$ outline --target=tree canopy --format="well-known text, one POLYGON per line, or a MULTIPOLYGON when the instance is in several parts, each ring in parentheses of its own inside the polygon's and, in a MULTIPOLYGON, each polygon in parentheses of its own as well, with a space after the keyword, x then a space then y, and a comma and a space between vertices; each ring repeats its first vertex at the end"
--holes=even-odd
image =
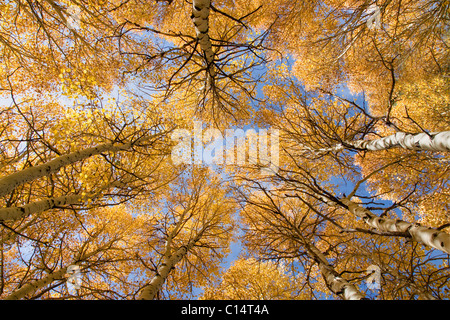
POLYGON ((0 299, 277 299, 294 300, 331 299, 449 299, 450 267, 450 161, 450 2, 430 0, 399 1, 321 0, 306 1, 116 0, 70 0, 0 1, 0 299))

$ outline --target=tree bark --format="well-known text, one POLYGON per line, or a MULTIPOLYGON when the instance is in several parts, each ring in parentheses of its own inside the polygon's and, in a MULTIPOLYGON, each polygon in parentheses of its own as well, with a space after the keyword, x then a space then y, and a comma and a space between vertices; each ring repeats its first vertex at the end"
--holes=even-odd
POLYGON ((74 204, 79 203, 84 198, 80 195, 71 195, 69 196, 63 196, 41 200, 18 207, 9 207, 0 209, 0 221, 13 221, 18 220, 31 214, 39 213, 53 208, 70 204, 74 204))
POLYGON ((450 255, 450 236, 448 233, 438 230, 420 225, 416 223, 410 223, 399 219, 381 218, 377 216, 367 209, 352 201, 347 198, 339 199, 348 209, 354 215, 361 218, 370 226, 382 232, 398 232, 403 233, 410 237, 415 241, 442 251, 450 255))
POLYGON ((328 287, 332 292, 341 297, 345 300, 357 300, 366 299, 359 291, 355 286, 339 276, 335 269, 331 266, 326 258, 322 252, 310 242, 303 238, 302 240, 310 256, 318 263, 323 277, 328 287))
POLYGON ((147 137, 144 137, 134 142, 122 143, 121 144, 115 143, 107 143, 75 152, 60 156, 46 163, 31 167, 9 175, 0 179, 0 196, 6 195, 18 186, 42 177, 58 172, 59 169, 66 166, 88 158, 95 155, 98 155, 105 152, 116 152, 130 149, 132 146, 151 138, 151 136, 147 137))
POLYGON ((209 16, 211 0, 193 0, 193 9, 191 17, 195 26, 195 29, 198 41, 203 52, 208 66, 207 68, 209 75, 211 79, 215 77, 215 71, 213 62, 214 58, 214 53, 212 49, 212 44, 208 33, 209 29, 209 16))
POLYGON ((45 199, 26 204, 22 206, 16 207, 8 207, 0 209, 0 221, 13 221, 18 220, 32 214, 40 213, 54 208, 72 204, 79 204, 88 199, 92 199, 100 197, 103 191, 112 187, 116 187, 122 185, 123 182, 115 181, 107 184, 101 187, 94 193, 88 193, 84 195, 77 194, 73 195, 68 195, 50 198, 45 199))
MULTIPOLYGON (((33 294, 38 290, 48 285, 56 280, 61 280, 66 279, 66 273, 68 267, 64 267, 56 271, 49 274, 43 278, 26 284, 15 291, 5 298, 5 300, 14 300, 21 299, 28 295, 33 294)), ((82 253, 83 250, 79 251, 75 257, 73 264, 79 263, 83 261, 87 261, 90 257, 94 256, 99 253, 110 248, 112 243, 118 240, 116 239, 112 239, 96 249, 91 252, 87 253, 82 253)), ((95 261, 95 265, 99 263, 99 261, 95 261)))
POLYGON ((29 294, 35 293, 38 289, 42 288, 56 280, 61 280, 65 278, 67 268, 65 267, 55 272, 49 274, 43 278, 26 284, 8 296, 3 299, 6 300, 18 300, 23 298, 29 294))
POLYGON ((140 295, 138 299, 141 300, 153 300, 160 289, 166 280, 170 272, 178 262, 179 262, 185 257, 187 253, 194 245, 195 241, 191 241, 187 246, 183 246, 178 249, 175 253, 169 256, 167 254, 163 259, 163 263, 158 267, 156 276, 154 276, 148 285, 143 288, 140 295))
POLYGON ((424 133, 414 134, 409 134, 402 132, 398 132, 392 135, 383 138, 372 140, 345 141, 345 145, 353 147, 357 149, 364 150, 375 151, 384 150, 395 147, 400 147, 411 150, 446 151, 450 151, 450 131, 445 131, 441 132, 428 134, 424 133))

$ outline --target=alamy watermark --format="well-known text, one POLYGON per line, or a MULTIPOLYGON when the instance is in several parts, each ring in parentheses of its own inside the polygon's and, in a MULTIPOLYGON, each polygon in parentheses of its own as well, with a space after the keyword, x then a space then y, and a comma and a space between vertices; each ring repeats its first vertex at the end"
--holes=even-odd
POLYGON ((67 11, 68 16, 67 17, 67 25, 69 29, 74 30, 79 30, 80 28, 81 15, 82 11, 80 7, 72 4, 68 6, 67 11))
POLYGON ((225 139, 220 130, 213 128, 208 128, 204 131, 202 121, 194 121, 193 132, 186 129, 176 129, 172 134, 171 139, 179 143, 173 148, 171 156, 173 163, 177 165, 182 164, 202 164, 233 165, 256 164, 261 167, 261 171, 267 174, 274 174, 278 172, 279 160, 279 131, 275 129, 249 129, 245 130, 241 129, 225 129, 225 139))
POLYGON ((365 13, 369 15, 370 15, 366 22, 367 27, 370 29, 380 29, 381 27, 381 11, 379 7, 375 4, 371 4, 366 10, 365 13))
POLYGON ((81 271, 80 266, 76 265, 69 265, 66 271, 66 275, 67 279, 66 284, 69 294, 73 295, 77 295, 77 289, 78 291, 81 287, 81 271))
POLYGON ((369 277, 366 280, 366 287, 373 291, 379 290, 381 287, 380 282, 381 284, 381 270, 379 266, 375 265, 371 265, 365 270, 369 273, 369 277))

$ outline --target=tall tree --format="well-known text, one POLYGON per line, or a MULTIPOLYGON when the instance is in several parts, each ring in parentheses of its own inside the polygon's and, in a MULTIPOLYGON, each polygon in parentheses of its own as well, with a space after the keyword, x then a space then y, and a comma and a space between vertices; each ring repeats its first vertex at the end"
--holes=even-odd
POLYGON ((150 300, 163 296, 162 289, 165 282, 170 296, 181 297, 185 294, 189 294, 189 288, 193 285, 199 286, 213 280, 219 269, 218 266, 227 253, 234 226, 233 220, 234 204, 225 198, 227 188, 219 188, 217 177, 212 176, 204 169, 194 171, 176 181, 178 185, 163 201, 164 206, 158 215, 159 220, 154 227, 160 236, 155 252, 143 253, 143 259, 152 261, 147 266, 154 266, 150 270, 153 274, 146 282, 137 299, 150 300), (176 292, 171 292, 171 288, 176 288, 176 292))

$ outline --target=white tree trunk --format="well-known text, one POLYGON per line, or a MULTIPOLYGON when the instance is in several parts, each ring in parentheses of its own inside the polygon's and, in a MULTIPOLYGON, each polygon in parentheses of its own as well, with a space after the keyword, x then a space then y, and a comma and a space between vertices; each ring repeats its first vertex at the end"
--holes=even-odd
POLYGON ((416 223, 410 223, 399 219, 381 218, 372 213, 371 211, 346 198, 344 198, 340 201, 347 206, 349 211, 356 216, 361 218, 370 226, 382 232, 398 232, 407 234, 415 241, 442 251, 450 255, 450 234, 431 228, 420 225, 416 223))
POLYGON ((152 279, 149 284, 144 287, 139 295, 138 300, 153 300, 166 280, 169 274, 176 264, 181 261, 200 239, 205 231, 208 227, 208 224, 204 225, 200 231, 185 245, 180 247, 176 252, 172 254, 172 247, 173 239, 181 229, 186 221, 185 218, 190 219, 186 216, 192 211, 191 200, 189 200, 177 223, 174 228, 168 236, 166 240, 163 262, 158 268, 155 275, 152 279))
POLYGON ((385 150, 394 147, 401 147, 405 149, 416 150, 443 151, 450 151, 450 131, 445 131, 441 132, 428 134, 424 133, 414 134, 408 134, 403 132, 399 132, 383 138, 372 140, 368 140, 346 141, 345 144, 359 149, 372 151, 385 150))
MULTIPOLYGON (((38 290, 52 283, 53 281, 66 279, 66 273, 68 267, 64 267, 56 271, 49 274, 43 278, 35 281, 30 282, 21 287, 17 290, 5 298, 5 300, 15 300, 23 298, 28 295, 32 295, 38 290)), ((81 250, 74 256, 74 260, 73 264, 79 263, 83 261, 88 261, 89 258, 103 251, 111 248, 111 244, 119 240, 113 239, 92 251, 87 253, 81 250)), ((99 261, 97 260, 94 264, 98 265, 99 261)), ((84 246, 80 247, 84 249, 84 246)))
POLYGON ((355 286, 339 276, 339 274, 329 265, 323 263, 319 263, 320 268, 322 275, 331 291, 336 294, 340 296, 345 300, 360 300, 365 298, 358 290, 355 286))
POLYGON ((0 196, 6 195, 18 186, 42 177, 58 172, 59 169, 63 167, 105 152, 116 152, 130 149, 134 145, 150 139, 153 136, 147 136, 133 142, 123 143, 119 144, 115 143, 107 143, 75 152, 60 156, 46 163, 31 167, 25 169, 14 173, 0 179, 0 196))
POLYGON ((311 243, 302 237, 305 246, 310 256, 318 263, 323 277, 328 287, 332 292, 341 297, 345 300, 360 300, 365 298, 354 285, 339 276, 335 269, 331 266, 326 258, 322 252, 316 247, 311 243))
POLYGON ((215 75, 215 71, 213 62, 214 58, 214 53, 212 49, 212 44, 208 33, 209 29, 209 16, 211 0, 193 0, 193 4, 192 19, 193 20, 198 41, 203 52, 208 66, 208 73, 212 79, 215 75))
POLYGON ((23 298, 30 294, 34 293, 41 288, 45 287, 51 283, 56 280, 61 280, 65 278, 67 268, 65 267, 55 272, 49 274, 43 278, 26 284, 19 289, 12 293, 8 296, 3 299, 6 300, 18 300, 23 298))
POLYGON ((83 197, 80 195, 71 195, 69 196, 63 196, 41 200, 18 207, 9 207, 0 209, 0 221, 14 221, 22 218, 32 214, 40 213, 53 208, 70 204, 74 204, 82 202, 83 197))
POLYGON ((124 184, 119 181, 113 181, 115 182, 110 182, 103 186, 97 189, 95 193, 88 193, 84 195, 78 195, 80 194, 62 196, 50 198, 45 199, 26 204, 22 206, 16 207, 8 207, 0 209, 0 221, 13 221, 21 219, 29 215, 43 212, 54 208, 72 204, 79 204, 89 199, 92 199, 100 197, 103 191, 112 187, 122 186, 124 184))
POLYGON ((143 288, 138 299, 141 300, 153 300, 160 289, 166 280, 170 272, 178 262, 180 262, 186 255, 188 251, 193 247, 194 241, 191 241, 187 246, 183 246, 178 249, 175 253, 169 256, 164 256, 163 262, 157 270, 157 274, 152 279, 148 285, 143 288))

